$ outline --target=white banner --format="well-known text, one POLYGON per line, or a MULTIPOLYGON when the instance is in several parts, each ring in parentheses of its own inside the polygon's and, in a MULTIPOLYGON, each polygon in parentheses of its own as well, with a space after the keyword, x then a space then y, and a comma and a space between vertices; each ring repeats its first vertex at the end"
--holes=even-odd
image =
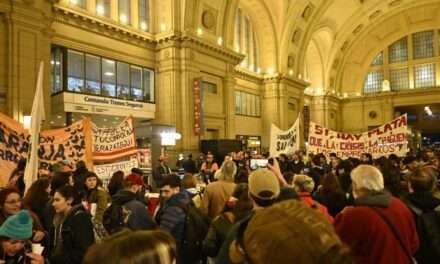
POLYGON ((137 159, 131 159, 127 161, 125 161, 112 163, 108 164, 96 165, 94 167, 94 171, 103 182, 104 186, 108 186, 107 185, 113 174, 115 172, 120 170, 123 171, 125 176, 126 176, 131 173, 131 169, 133 168, 137 168, 138 167, 138 163, 137 159))
POLYGON ((273 158, 283 153, 291 153, 299 149, 299 117, 297 119, 290 129, 286 131, 281 130, 273 124, 271 126, 271 130, 270 137, 271 135, 270 146, 270 154, 273 158))
POLYGON ((360 157, 362 153, 370 153, 375 158, 392 154, 400 156, 405 156, 408 151, 408 145, 407 136, 408 132, 407 123, 407 115, 405 114, 381 126, 367 132, 356 134, 345 133, 334 131, 312 122, 310 122, 308 145, 307 151, 314 154, 321 153, 327 156, 331 153, 336 153, 337 156, 343 159, 351 157, 360 157))
POLYGON ((134 130, 133 125, 133 121, 130 116, 123 121, 116 127, 110 128, 99 128, 94 125, 92 129, 93 145, 93 159, 99 161, 105 161, 112 160, 130 155, 136 154, 134 130))

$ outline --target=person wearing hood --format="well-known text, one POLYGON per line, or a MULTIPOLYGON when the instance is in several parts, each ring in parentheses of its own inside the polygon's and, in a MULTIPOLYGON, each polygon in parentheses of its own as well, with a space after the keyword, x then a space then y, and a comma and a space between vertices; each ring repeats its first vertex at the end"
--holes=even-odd
POLYGON ((74 187, 66 185, 56 190, 52 204, 56 212, 53 222, 53 227, 51 231, 51 239, 52 243, 51 248, 51 255, 49 259, 51 264, 78 264, 82 263, 83 258, 89 247, 95 242, 92 222, 90 216, 85 210, 81 202, 79 195, 74 187))
POLYGON ((16 214, 8 218, 0 227, 0 255, 2 263, 13 264, 22 264, 26 263, 37 264, 44 264, 44 258, 39 254, 35 252, 31 254, 30 250, 32 246, 30 240, 32 236, 32 218, 28 210, 21 210, 16 214))
POLYGON ((176 175, 169 175, 163 180, 160 191, 161 199, 161 204, 156 214, 156 221, 160 227, 162 229, 170 233, 176 241, 177 255, 177 264, 188 263, 184 248, 185 230, 185 223, 186 213, 183 208, 187 206, 191 199, 188 192, 181 191, 181 183, 180 178, 176 175))
POLYGON ((128 175, 124 181, 125 188, 116 193, 112 198, 112 204, 122 205, 129 215, 126 223, 126 227, 132 230, 151 230, 157 228, 152 218, 149 214, 146 205, 138 200, 138 193, 142 188, 143 184, 143 180, 141 176, 135 173, 131 173, 133 174, 128 175))
POLYGON ((417 225, 417 229, 420 241, 420 249, 416 252, 415 257, 418 263, 436 263, 440 257, 439 252, 434 249, 433 240, 431 235, 439 236, 438 228, 440 227, 439 219, 440 211, 440 199, 435 198, 432 191, 434 189, 436 176, 436 171, 431 167, 418 167, 408 177, 408 188, 410 193, 403 199, 412 212, 417 225), (426 224, 423 219, 432 219, 431 216, 437 216, 434 221, 437 221, 437 224, 433 226, 426 224))
POLYGON ((334 224, 336 231, 343 242, 350 246, 352 254, 356 263, 386 264, 391 263, 398 263, 405 264, 413 263, 413 257, 419 246, 419 242, 414 219, 411 212, 404 203, 384 190, 384 180, 382 174, 377 168, 370 165, 360 165, 352 171, 351 176, 353 187, 354 203, 355 207, 348 207, 336 216, 334 224))

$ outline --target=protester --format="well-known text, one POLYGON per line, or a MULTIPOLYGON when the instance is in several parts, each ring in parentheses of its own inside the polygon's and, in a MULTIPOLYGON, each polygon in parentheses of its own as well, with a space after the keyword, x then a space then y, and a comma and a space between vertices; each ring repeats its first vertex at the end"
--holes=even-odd
POLYGON ((84 161, 79 161, 76 165, 76 169, 73 173, 73 185, 77 191, 81 196, 81 197, 85 197, 86 194, 85 183, 86 176, 88 172, 88 170, 84 161))
POLYGON ((206 161, 203 162, 200 169, 200 174, 202 175, 205 182, 206 183, 208 183, 214 181, 214 176, 215 172, 219 169, 217 164, 214 160, 214 158, 213 154, 209 153, 208 153, 206 157, 206 161))
POLYGON ((134 264, 148 263, 149 264, 174 264, 176 259, 176 249, 174 239, 167 233, 163 231, 158 230, 154 231, 135 231, 137 232, 127 231, 121 232, 116 234, 99 244, 96 244, 89 249, 84 259, 84 264, 94 264, 98 263, 113 264, 127 263, 134 264))
POLYGON ((93 217, 93 220, 102 225, 102 219, 104 211, 105 211, 110 200, 109 194, 102 188, 98 186, 98 176, 93 172, 88 172, 85 177, 86 195, 86 200, 88 204, 88 209, 93 210, 91 213, 93 217))
POLYGON ((181 182, 181 187, 182 191, 187 193, 187 194, 194 203, 196 207, 200 207, 202 194, 201 193, 197 188, 197 182, 196 178, 192 175, 190 174, 186 174, 183 178, 181 182))
POLYGON ((203 248, 206 255, 210 257, 216 257, 222 245, 225 240, 228 233, 232 227, 234 223, 241 220, 245 216, 252 210, 253 206, 252 202, 249 197, 248 192, 248 184, 237 184, 234 191, 232 195, 226 203, 223 210, 221 214, 214 219, 211 223, 208 233, 203 243, 203 248))
MULTIPOLYGON (((274 172, 267 169, 259 169, 252 172, 249 177, 249 197, 251 198, 253 205, 253 210, 242 217, 240 221, 236 222, 229 232, 227 237, 220 250, 216 259, 216 264, 233 263, 230 257, 229 252, 231 245, 235 239, 237 239, 241 224, 246 222, 253 216, 254 212, 270 206, 276 202, 280 192, 280 187, 279 176, 277 177, 274 172)), ((281 174, 277 162, 275 162, 274 166, 277 171, 276 174, 281 174)))
POLYGON ((148 212, 146 205, 138 200, 138 195, 137 194, 141 189, 144 183, 141 176, 131 173, 133 174, 128 175, 124 181, 125 188, 112 196, 112 201, 111 205, 104 213, 103 223, 107 231, 111 234, 118 232, 126 228, 133 230, 153 230, 156 226, 148 212))
POLYGON ((318 187, 318 191, 314 196, 315 200, 327 207, 329 214, 334 218, 344 207, 348 205, 348 200, 346 195, 342 189, 340 185, 337 177, 332 173, 327 173, 322 180, 322 184, 318 187))
POLYGON ((200 210, 211 219, 213 219, 220 214, 223 209, 225 203, 233 193, 235 186, 234 179, 237 169, 236 164, 232 161, 225 161, 222 166, 220 173, 221 173, 221 177, 218 181, 211 183, 206 187, 202 200, 200 210))
POLYGON ((400 197, 402 194, 402 190, 400 182, 400 172, 399 168, 392 166, 392 164, 390 160, 385 157, 381 157, 373 161, 374 166, 376 166, 381 172, 383 176, 385 189, 389 191, 392 195, 396 197, 400 197))
POLYGON ((301 174, 305 166, 303 161, 302 161, 300 156, 298 152, 296 152, 292 154, 292 158, 289 161, 289 171, 293 172, 295 174, 301 174))
POLYGON ((162 182, 167 176, 167 175, 171 174, 171 169, 167 166, 168 156, 165 154, 161 154, 159 160, 160 164, 157 166, 153 172, 153 176, 154 184, 155 188, 160 188, 162 182))
MULTIPOLYGON (((0 205, 1 209, 0 218, 0 224, 2 224, 10 217, 18 213, 23 208, 22 203, 22 198, 19 190, 12 188, 5 188, 0 191, 0 205)), ((39 220, 37 215, 32 212, 29 212, 33 219, 32 224, 33 222, 32 228, 33 232, 32 241, 37 242, 42 242, 46 235, 44 229, 39 220)))
POLYGON ((123 181, 124 183, 124 172, 119 170, 119 171, 114 172, 107 186, 108 191, 111 197, 112 196, 116 194, 116 193, 124 188, 123 181))
POLYGON ((231 263, 253 263, 257 264, 278 263, 314 263, 339 264, 352 263, 348 248, 346 248, 335 233, 333 228, 323 216, 315 210, 309 208, 299 201, 285 201, 257 211, 247 222, 242 222, 236 239, 230 247, 229 255, 231 259, 231 263))
POLYGON ((343 160, 338 164, 337 168, 336 173, 338 180, 340 183, 342 190, 346 193, 350 193, 351 191, 351 183, 352 183, 350 175, 352 170, 354 166, 350 160, 343 160))
POLYGON ((51 264, 81 264, 84 256, 88 248, 95 242, 94 237, 93 226, 89 215, 81 204, 80 195, 74 187, 66 185, 56 190, 53 202, 53 206, 57 214, 54 219, 53 228, 51 231, 51 239, 52 243, 51 254, 49 260, 51 264))
POLYGON ((294 176, 293 180, 293 184, 294 188, 299 195, 300 199, 306 204, 312 208, 318 210, 323 213, 330 223, 333 223, 333 216, 329 215, 327 207, 314 200, 311 195, 311 194, 315 187, 315 184, 312 178, 306 175, 303 175, 299 174, 294 176))
POLYGON ((23 200, 23 207, 28 209, 36 214, 42 224, 45 216, 45 212, 47 204, 50 200, 50 181, 46 176, 35 181, 31 186, 27 192, 23 200))
POLYGON ((8 185, 8 187, 15 188, 20 191, 20 195, 22 196, 24 195, 25 187, 24 176, 26 164, 26 159, 20 159, 17 164, 17 166, 11 174, 9 178, 8 185))
POLYGON ((417 250, 419 246, 419 242, 414 219, 410 211, 403 202, 392 196, 384 190, 384 182, 382 174, 377 168, 369 165, 360 165, 352 171, 351 176, 353 184, 354 207, 344 209, 341 213, 337 215, 334 223, 335 229, 343 242, 350 246, 353 257, 354 256, 357 263, 375 263, 379 264, 392 263, 413 263, 411 258, 417 250))
POLYGON ((440 245, 435 241, 440 241, 440 199, 438 199, 433 195, 432 191, 435 185, 436 173, 434 169, 429 167, 418 167, 409 176, 408 188, 410 193, 405 197, 404 201, 411 210, 415 220, 420 241, 420 247, 414 256, 419 263, 436 263, 440 258, 440 245))
POLYGON ((30 240, 32 236, 32 228, 33 226, 31 214, 26 210, 21 210, 16 214, 8 218, 0 227, 0 254, 1 258, 0 262, 2 261, 7 264, 44 264, 45 262, 43 257, 39 254, 31 251, 32 247, 30 240))
POLYGON ((189 173, 193 174, 198 172, 196 165, 196 163, 192 158, 192 154, 190 154, 186 157, 188 158, 184 160, 183 165, 183 166, 185 173, 189 173))
POLYGON ((162 181, 162 185, 160 190, 161 198, 162 198, 161 203, 155 218, 160 228, 170 233, 174 238, 176 242, 177 254, 177 264, 189 264, 189 260, 184 246, 185 232, 185 221, 186 213, 185 209, 190 200, 189 195, 185 192, 181 191, 181 185, 180 178, 176 175, 169 175, 162 181))

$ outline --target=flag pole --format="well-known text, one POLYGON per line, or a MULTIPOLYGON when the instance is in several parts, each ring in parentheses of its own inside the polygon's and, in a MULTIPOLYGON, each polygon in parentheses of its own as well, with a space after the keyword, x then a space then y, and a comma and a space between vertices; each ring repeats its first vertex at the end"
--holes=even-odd
POLYGON ((28 152, 28 156, 25 170, 24 179, 26 188, 26 192, 35 180, 37 180, 38 176, 39 159, 38 158, 39 135, 41 128, 41 124, 44 119, 45 121, 44 96, 43 89, 44 67, 44 63, 42 60, 40 63, 38 77, 37 81, 35 94, 33 102, 31 116, 30 139, 30 151, 28 152))

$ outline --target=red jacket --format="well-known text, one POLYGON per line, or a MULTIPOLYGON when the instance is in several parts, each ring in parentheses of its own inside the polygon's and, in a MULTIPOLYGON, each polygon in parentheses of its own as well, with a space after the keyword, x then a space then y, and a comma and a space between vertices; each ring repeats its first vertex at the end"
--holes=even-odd
MULTIPOLYGON (((389 227, 375 211, 367 206, 358 206, 354 207, 346 208, 336 216, 334 224, 336 230, 342 241, 351 247, 352 253, 356 260, 356 263, 364 264, 391 264, 389 263, 403 264, 410 263, 407 256, 401 246, 399 242, 389 227)), ((389 207, 380 209, 394 226, 406 246, 410 251, 413 256, 419 246, 419 241, 413 216, 410 211, 403 202, 396 198, 392 197, 390 201, 389 207)))
POLYGON ((311 194, 307 192, 301 192, 299 195, 301 200, 306 204, 311 207, 314 206, 321 212, 322 212, 331 224, 335 221, 334 220, 332 216, 328 213, 327 207, 312 199, 311 194))

